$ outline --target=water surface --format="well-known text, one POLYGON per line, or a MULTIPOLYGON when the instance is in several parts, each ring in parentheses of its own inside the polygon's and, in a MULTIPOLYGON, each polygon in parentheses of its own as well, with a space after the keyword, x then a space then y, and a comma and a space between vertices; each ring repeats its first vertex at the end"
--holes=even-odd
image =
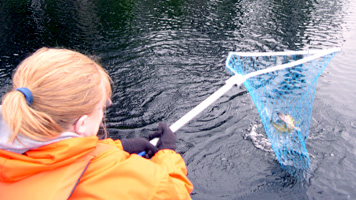
POLYGON ((168 1, 92 0, 83 1, 9 0, 0 3, 0 86, 0 96, 10 88, 12 71, 20 61, 30 53, 43 46, 70 48, 96 57, 109 72, 114 82, 114 105, 108 112, 108 125, 111 138, 123 138, 148 135, 162 121, 172 124, 187 112, 223 85, 230 75, 226 72, 224 64, 228 51, 273 51, 319 49, 341 47, 342 51, 330 63, 319 79, 313 105, 313 115, 307 145, 312 167, 310 178, 302 183, 282 170, 270 148, 257 111, 245 87, 234 88, 198 117, 178 131, 178 150, 188 165, 188 176, 195 186, 192 196, 195 200, 206 199, 352 199, 356 197, 355 189, 356 168, 355 149, 356 109, 353 105, 356 94, 356 71, 353 59, 356 54, 356 3, 351 0, 316 1, 268 0, 255 1, 251 0, 196 0, 192 1, 172 0, 168 1))

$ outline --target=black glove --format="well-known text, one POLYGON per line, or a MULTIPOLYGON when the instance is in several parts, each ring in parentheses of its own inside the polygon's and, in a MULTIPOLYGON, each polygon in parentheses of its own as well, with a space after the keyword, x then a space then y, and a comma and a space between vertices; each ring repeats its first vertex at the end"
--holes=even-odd
POLYGON ((172 132, 168 126, 164 123, 159 123, 158 130, 155 132, 149 135, 149 138, 150 140, 154 138, 160 138, 157 144, 157 147, 159 150, 164 149, 168 149, 175 150, 176 148, 176 134, 172 132))
POLYGON ((158 150, 158 148, 151 144, 147 139, 143 138, 130 138, 128 139, 122 139, 121 141, 124 151, 125 151, 131 154, 135 153, 136 154, 140 153, 140 152, 144 151, 147 153, 143 156, 150 159, 158 150))

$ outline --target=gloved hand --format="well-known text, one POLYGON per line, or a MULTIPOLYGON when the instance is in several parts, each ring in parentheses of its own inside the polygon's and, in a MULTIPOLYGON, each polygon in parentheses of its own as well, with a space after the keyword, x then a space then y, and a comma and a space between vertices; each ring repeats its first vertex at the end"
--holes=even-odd
POLYGON ((129 152, 127 153, 133 154, 133 153, 137 154, 143 151, 144 151, 147 153, 143 156, 146 158, 151 158, 158 150, 158 148, 151 144, 147 139, 143 138, 131 138, 127 139, 122 139, 121 141, 124 151, 129 152))
POLYGON ((164 123, 159 123, 158 130, 155 132, 149 135, 149 139, 158 138, 156 137, 160 138, 157 144, 157 147, 159 150, 164 149, 168 149, 175 150, 176 148, 176 134, 172 132, 168 126, 164 123))

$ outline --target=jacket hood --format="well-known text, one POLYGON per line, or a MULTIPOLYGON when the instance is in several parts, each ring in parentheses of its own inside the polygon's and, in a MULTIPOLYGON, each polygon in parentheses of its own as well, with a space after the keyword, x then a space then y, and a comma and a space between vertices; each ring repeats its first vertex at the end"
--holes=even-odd
POLYGON ((0 181, 5 182, 12 182, 20 180, 42 171, 54 169, 66 165, 71 164, 94 150, 98 141, 97 136, 81 137, 75 133, 67 132, 62 133, 60 136, 54 139, 42 142, 43 141, 38 141, 22 136, 18 137, 20 141, 16 141, 13 143, 7 143, 11 135, 11 131, 3 120, 1 112, 1 105, 0 107, 0 181))

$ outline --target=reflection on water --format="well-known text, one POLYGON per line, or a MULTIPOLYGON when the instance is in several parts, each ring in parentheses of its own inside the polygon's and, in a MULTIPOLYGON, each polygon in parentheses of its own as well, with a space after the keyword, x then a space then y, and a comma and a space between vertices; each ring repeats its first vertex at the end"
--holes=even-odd
MULTIPOLYGON (((272 51, 318 49, 342 46, 343 52, 334 58, 320 78, 316 89, 310 133, 306 147, 310 153, 312 169, 311 178, 305 183, 300 183, 281 169, 272 152, 262 148, 256 148, 249 137, 243 137, 252 132, 250 127, 261 126, 261 121, 255 106, 245 88, 234 88, 198 117, 179 131, 178 151, 182 154, 188 166, 189 176, 195 186, 193 199, 292 199, 345 199, 354 197, 356 171, 352 166, 356 164, 354 148, 355 108, 349 106, 356 97, 353 86, 356 86, 353 59, 355 53, 355 4, 352 0, 320 1, 265 0, 257 1, 248 0, 142 1, 117 0, 57 1, 29 0, 10 0, 0 2, 0 74, 1 96, 10 86, 10 79, 13 69, 25 56, 42 46, 64 47, 95 55, 109 72, 114 82, 114 105, 108 111, 108 126, 113 138, 145 136, 154 129, 160 120, 171 124, 223 85, 230 75, 225 71, 224 62, 229 51, 272 51)), ((262 128, 255 131, 261 138, 267 139, 262 128)))

